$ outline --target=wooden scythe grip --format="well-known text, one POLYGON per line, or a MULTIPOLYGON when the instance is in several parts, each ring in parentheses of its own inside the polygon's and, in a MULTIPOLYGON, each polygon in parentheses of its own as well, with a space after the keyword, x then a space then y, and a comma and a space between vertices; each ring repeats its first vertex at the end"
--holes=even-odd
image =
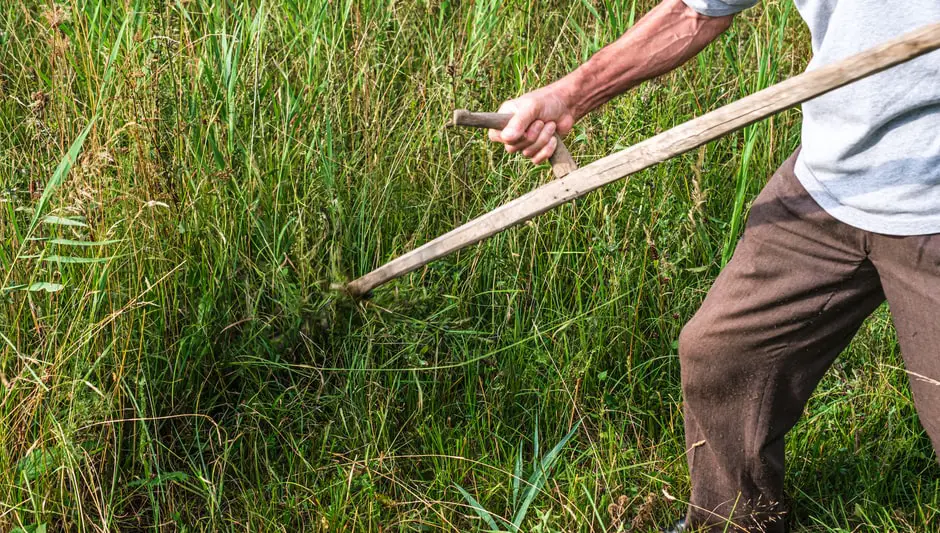
MULTIPOLYGON (((460 126, 501 130, 506 126, 513 115, 496 113, 475 113, 461 108, 454 111, 452 122, 447 123, 447 127, 460 126)), ((560 137, 555 133, 557 143, 554 153, 549 159, 555 178, 561 178, 577 169, 577 165, 560 137)))

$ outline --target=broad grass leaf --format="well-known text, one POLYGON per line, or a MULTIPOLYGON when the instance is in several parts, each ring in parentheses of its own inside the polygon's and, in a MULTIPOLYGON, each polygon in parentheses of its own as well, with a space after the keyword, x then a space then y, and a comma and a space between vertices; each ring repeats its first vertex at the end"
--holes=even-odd
POLYGON ((10 529, 10 533, 46 533, 47 530, 46 523, 35 524, 27 525, 23 527, 17 527, 11 530, 10 529))
POLYGON ((58 292, 64 288, 64 285, 56 283, 50 282, 34 282, 24 289, 31 292, 44 291, 48 293, 58 292))
POLYGON ((455 486, 475 512, 493 531, 497 531, 500 529, 497 525, 492 515, 468 492, 458 484, 455 483, 455 486))
POLYGON ((70 256, 51 255, 43 257, 43 260, 48 262, 78 264, 87 264, 104 263, 114 258, 113 256, 98 258, 78 257, 70 256))
POLYGON ((572 428, 538 463, 528 482, 521 505, 516 510, 512 523, 516 531, 520 531, 522 523, 525 519, 529 507, 547 481, 550 472, 555 463, 558 459, 561 451, 567 443, 574 435, 580 426, 580 420, 572 428))
POLYGON ((65 452, 59 447, 51 447, 49 448, 37 448, 33 450, 17 462, 17 471, 29 481, 33 481, 42 475, 55 469, 61 462, 65 452))
POLYGON ((32 220, 30 224, 30 234, 36 226, 39 217, 52 194, 64 180, 68 174, 73 164, 77 159, 86 138, 91 130, 97 119, 97 115, 93 117, 71 145, 66 155, 61 159, 52 176, 45 185, 43 192, 38 203, 32 220))
POLYGON ((515 463, 512 484, 512 504, 513 508, 516 508, 518 503, 519 491, 523 472, 522 470, 523 466, 522 443, 520 442, 515 463))
POLYGON ((183 482, 188 480, 190 476, 187 473, 179 471, 161 473, 152 478, 148 478, 131 481, 126 485, 129 487, 141 487, 141 486, 149 488, 160 486, 168 482, 183 482))
POLYGON ((42 223, 47 224, 68 226, 77 227, 88 227, 87 224, 79 220, 51 215, 42 218, 42 223))
POLYGON ((58 245, 87 247, 100 246, 104 246, 121 242, 123 240, 118 239, 99 241, 85 241, 61 238, 54 238, 46 242, 58 245))

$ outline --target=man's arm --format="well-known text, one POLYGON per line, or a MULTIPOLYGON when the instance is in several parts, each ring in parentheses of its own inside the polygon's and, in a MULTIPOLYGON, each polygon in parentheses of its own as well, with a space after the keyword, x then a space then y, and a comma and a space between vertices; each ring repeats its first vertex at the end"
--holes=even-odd
POLYGON ((579 119, 616 96, 644 81, 673 70, 695 55, 730 26, 733 15, 713 17, 703 15, 690 8, 681 0, 665 0, 642 18, 618 40, 602 49, 577 69, 558 81, 503 104, 498 111, 505 113, 514 113, 514 117, 502 131, 490 130, 489 136, 492 141, 504 143, 509 153, 520 152, 537 164, 545 161, 554 151, 556 144, 553 134, 566 135, 579 119))

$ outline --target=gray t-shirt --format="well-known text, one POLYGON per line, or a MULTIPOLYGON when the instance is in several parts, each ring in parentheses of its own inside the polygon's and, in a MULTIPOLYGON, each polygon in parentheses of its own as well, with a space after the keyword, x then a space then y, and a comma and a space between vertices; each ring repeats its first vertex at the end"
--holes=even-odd
MULTIPOLYGON (((833 217, 863 230, 892 235, 915 235, 940 233, 940 51, 936 51, 803 103, 802 150, 796 164, 796 176, 814 199, 833 217)), ((807 70, 839 60, 928 24, 940 21, 940 0, 793 0, 810 29, 814 56, 807 70)), ((693 9, 707 16, 729 15, 756 4, 758 0, 682 0, 693 9)))

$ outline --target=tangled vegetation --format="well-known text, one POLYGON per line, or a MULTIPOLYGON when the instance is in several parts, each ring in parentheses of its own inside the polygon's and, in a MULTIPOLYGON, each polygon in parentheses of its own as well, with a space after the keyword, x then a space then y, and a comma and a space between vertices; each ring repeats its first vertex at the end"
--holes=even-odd
MULTIPOLYGON (((513 531, 645 531, 681 514, 688 492, 675 339, 735 246, 749 204, 770 173, 799 143, 799 111, 788 112, 574 202, 381 288, 370 301, 356 303, 330 289, 552 178, 549 171, 497 150, 480 132, 443 130, 451 109, 494 110, 502 100, 557 78, 624 31, 652 1, 397 0, 74 0, 63 4, 26 0, 0 6, 0 501, 0 531, 404 531, 502 529, 513 531)), ((940 469, 915 414, 887 311, 881 308, 827 376, 789 440, 789 487, 798 531, 932 531, 940 528, 940 469)), ((800 72, 809 57, 808 35, 790 1, 770 0, 737 19, 732 30, 681 70, 638 88, 578 124, 566 144, 583 164, 800 72)))

